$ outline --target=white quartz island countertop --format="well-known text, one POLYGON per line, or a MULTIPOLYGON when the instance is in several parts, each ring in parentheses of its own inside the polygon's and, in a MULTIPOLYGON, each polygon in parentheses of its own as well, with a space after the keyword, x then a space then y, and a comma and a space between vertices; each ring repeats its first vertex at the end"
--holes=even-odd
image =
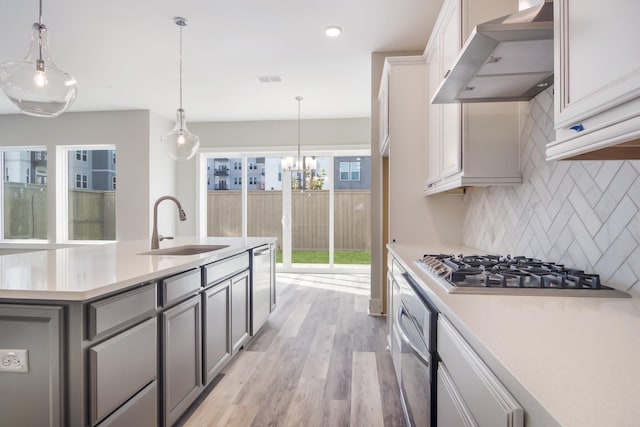
POLYGON ((532 419, 526 421, 524 425, 580 427, 640 427, 640 298, 618 298, 448 294, 442 285, 430 279, 414 261, 426 253, 472 253, 468 248, 390 246, 390 251, 422 286, 428 297, 453 324, 490 368, 528 411, 532 419))
POLYGON ((160 243, 161 249, 185 245, 229 245, 229 247, 210 252, 192 255, 147 255, 141 253, 149 251, 149 241, 145 240, 80 246, 20 253, 0 256, 0 299, 55 300, 86 300, 120 290, 141 283, 176 273, 240 253, 261 245, 275 242, 274 238, 181 238, 160 243))

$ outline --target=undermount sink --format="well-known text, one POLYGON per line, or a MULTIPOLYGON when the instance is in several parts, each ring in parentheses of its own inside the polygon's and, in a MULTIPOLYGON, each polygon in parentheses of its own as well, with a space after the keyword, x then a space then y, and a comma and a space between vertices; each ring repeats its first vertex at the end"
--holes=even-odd
POLYGON ((179 246, 162 249, 158 249, 140 253, 140 255, 192 255, 215 251, 229 247, 229 245, 182 245, 184 246, 179 246))

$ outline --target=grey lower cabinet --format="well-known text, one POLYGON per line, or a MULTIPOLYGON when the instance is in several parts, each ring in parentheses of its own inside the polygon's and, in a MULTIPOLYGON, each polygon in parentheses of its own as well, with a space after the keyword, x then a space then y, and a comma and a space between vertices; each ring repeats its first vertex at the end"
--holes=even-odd
POLYGON ((250 281, 249 272, 245 272, 235 276, 231 280, 231 330, 232 354, 235 354, 245 343, 249 337, 249 303, 250 281))
MULTIPOLYGON (((0 307, 0 349, 27 350, 29 369, 26 373, 0 371, 0 426, 89 427, 172 427, 226 364, 250 340, 252 276, 263 283, 273 282, 275 256, 272 250, 261 259, 261 268, 251 269, 249 251, 165 277, 132 286, 125 290, 84 301, 1 302, 0 307)), ((275 304, 274 288, 264 286, 264 314, 275 304)))
POLYGON ((0 304, 0 348, 27 350, 28 372, 0 372, 0 426, 30 426, 55 427, 67 425, 64 409, 65 402, 64 383, 65 374, 63 325, 64 321, 64 308, 60 306, 48 306, 0 304))
POLYGON ((203 293, 203 334, 204 384, 209 384, 221 370, 231 357, 232 352, 231 343, 231 320, 230 316, 231 294, 231 280, 226 280, 207 289, 203 293))
POLYGON ((133 289, 88 303, 86 307, 87 317, 87 344, 88 375, 89 425, 111 426, 132 425, 149 427, 158 424, 157 393, 158 322, 156 316, 157 298, 155 282, 137 286, 133 289))
POLYGON ((202 388, 202 370, 201 299, 200 295, 195 295, 161 313, 162 347, 162 396, 161 400, 164 426, 172 426, 198 396, 202 388))
MULTIPOLYGON (((92 425, 96 424, 104 419, 156 379, 157 373, 157 321, 154 317, 89 349, 90 395, 90 410, 92 425)), ((147 410, 149 406, 147 400, 139 398, 133 402, 129 402, 128 410, 117 414, 115 418, 127 418, 126 413, 139 409, 134 406, 142 404, 147 410)), ((157 412, 154 406, 150 416, 157 419, 157 412)))

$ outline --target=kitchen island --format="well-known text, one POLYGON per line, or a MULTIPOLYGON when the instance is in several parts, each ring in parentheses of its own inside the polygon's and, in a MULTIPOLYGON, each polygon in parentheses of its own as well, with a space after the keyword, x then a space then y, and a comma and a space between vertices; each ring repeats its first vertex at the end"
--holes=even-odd
POLYGON ((478 253, 472 248, 420 247, 389 245, 390 256, 399 263, 446 320, 455 330, 524 409, 524 422, 527 427, 546 427, 550 426, 587 427, 605 426, 628 427, 640 425, 640 408, 637 404, 637 398, 640 394, 640 333, 640 299, 588 297, 449 294, 443 286, 429 276, 415 261, 427 253, 478 253))
POLYGON ((29 252, 0 257, 0 425, 101 426, 137 425, 142 426, 172 426, 225 365, 252 336, 258 333, 266 317, 275 304, 275 255, 273 238, 204 238, 200 239, 177 239, 161 247, 198 248, 202 245, 219 245, 219 250, 188 255, 148 254, 148 241, 135 241, 29 252))

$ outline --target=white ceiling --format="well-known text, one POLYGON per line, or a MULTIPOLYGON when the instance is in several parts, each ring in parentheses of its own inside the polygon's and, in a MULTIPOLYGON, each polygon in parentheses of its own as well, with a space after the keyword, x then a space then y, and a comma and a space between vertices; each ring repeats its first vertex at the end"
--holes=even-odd
MULTIPOLYGON (((43 20, 49 31, 51 57, 61 69, 73 75, 79 83, 78 97, 69 111, 87 111, 148 109, 172 119, 178 106, 178 70, 179 28, 172 22, 175 16, 184 16, 190 22, 183 32, 184 54, 184 106, 189 121, 263 120, 291 119, 297 116, 296 95, 303 95, 302 118, 341 118, 370 116, 370 52, 405 50, 423 50, 442 0, 230 0, 225 2, 198 0, 43 0, 43 20), (323 29, 330 25, 342 26, 343 34, 337 38, 326 38, 323 29), (260 83, 256 77, 263 75, 280 75, 283 83, 260 83)), ((21 59, 28 52, 31 24, 37 21, 38 0, 1 0, 0 5, 0 62, 21 59)), ((16 114, 17 108, 0 93, 0 114, 16 114)))

